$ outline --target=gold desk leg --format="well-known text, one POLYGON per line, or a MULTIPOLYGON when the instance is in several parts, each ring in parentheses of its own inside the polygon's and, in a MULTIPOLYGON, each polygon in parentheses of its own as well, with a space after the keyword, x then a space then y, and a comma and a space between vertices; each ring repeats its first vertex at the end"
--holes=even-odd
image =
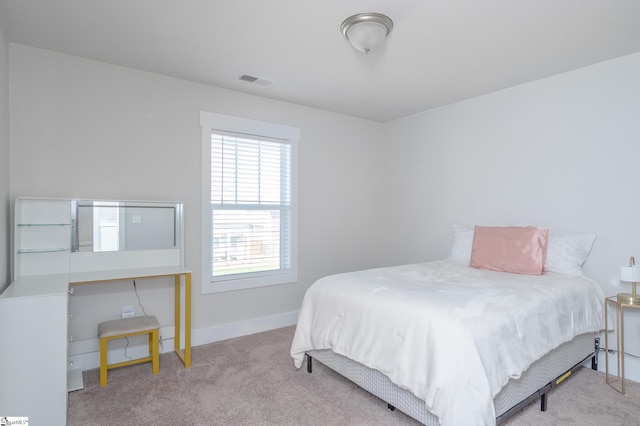
POLYGON ((620 335, 621 333, 620 340, 620 349, 619 354, 621 358, 620 368, 621 372, 621 386, 622 394, 626 396, 625 389, 625 380, 624 363, 625 359, 624 344, 624 305, 620 305, 620 335))
POLYGON ((185 368, 190 368, 191 364, 191 305, 192 301, 191 288, 191 273, 189 272, 185 274, 185 358, 184 362, 185 364, 185 368))
POLYGON ((174 350, 178 356, 179 356, 186 368, 190 368, 191 364, 191 272, 184 273, 185 279, 185 328, 184 332, 185 342, 185 347, 184 351, 180 348, 181 334, 181 305, 180 301, 181 285, 181 275, 175 275, 175 301, 174 312, 175 316, 174 320, 175 326, 174 350))

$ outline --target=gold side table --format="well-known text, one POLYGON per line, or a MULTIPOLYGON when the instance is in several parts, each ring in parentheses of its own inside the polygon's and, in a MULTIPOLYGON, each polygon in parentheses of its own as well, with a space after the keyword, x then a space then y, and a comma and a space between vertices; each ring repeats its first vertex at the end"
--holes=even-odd
POLYGON ((605 355, 606 383, 614 389, 623 395, 640 397, 640 394, 627 394, 624 365, 625 360, 624 345, 624 319, 625 309, 640 309, 640 305, 634 305, 618 300, 617 296, 605 298, 605 308, 604 312, 605 318, 605 355), (616 344, 617 368, 617 375, 609 374, 609 323, 608 310, 610 305, 615 305, 615 322, 616 344))

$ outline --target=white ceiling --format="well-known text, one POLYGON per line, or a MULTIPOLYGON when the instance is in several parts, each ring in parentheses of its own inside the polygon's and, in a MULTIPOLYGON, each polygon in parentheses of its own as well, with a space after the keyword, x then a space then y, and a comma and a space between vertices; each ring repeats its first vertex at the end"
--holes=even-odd
POLYGON ((5 3, 6 37, 9 41, 276 99, 383 122, 526 82, 640 51, 640 1, 633 0, 208 0, 0 0, 5 3), (360 12, 381 12, 394 20, 394 29, 384 46, 368 55, 355 51, 342 36, 339 25, 347 17, 360 12), (237 80, 243 73, 275 81, 266 87, 237 80))

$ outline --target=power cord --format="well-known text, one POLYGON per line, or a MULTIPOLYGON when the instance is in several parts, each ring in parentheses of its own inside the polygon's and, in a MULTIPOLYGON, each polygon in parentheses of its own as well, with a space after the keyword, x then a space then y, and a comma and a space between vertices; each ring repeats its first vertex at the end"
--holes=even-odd
POLYGON ((138 300, 138 302, 145 316, 147 315, 147 314, 144 307, 141 302, 141 299, 139 295, 137 289, 136 282, 137 281, 133 280, 133 285, 135 294, 138 300))
MULTIPOLYGON (((134 292, 138 300, 139 306, 140 306, 142 310, 144 315, 146 316, 147 314, 145 309, 141 302, 141 299, 138 293, 135 278, 133 281, 134 292)), ((163 341, 162 336, 159 337, 160 353, 164 352, 163 341)), ((125 357, 126 355, 126 346, 125 348, 125 357)), ((127 346, 128 344, 128 339, 127 341, 127 346)))
POLYGON ((124 338, 126 341, 126 342, 124 350, 124 357, 125 357, 129 360, 134 360, 129 356, 127 355, 127 351, 129 344, 129 339, 128 337, 124 337, 124 338))
MULTIPOLYGON (((610 354, 615 354, 619 352, 615 349, 610 349, 606 350, 605 348, 601 348, 598 350, 602 352, 606 351, 610 354)), ((624 354, 633 358, 640 359, 640 355, 637 355, 626 352, 624 352, 624 354)))

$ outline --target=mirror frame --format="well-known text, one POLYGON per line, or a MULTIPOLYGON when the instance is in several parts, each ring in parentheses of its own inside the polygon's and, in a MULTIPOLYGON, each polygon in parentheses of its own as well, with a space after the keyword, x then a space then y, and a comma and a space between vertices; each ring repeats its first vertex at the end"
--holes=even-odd
MULTIPOLYGON (((176 202, 148 201, 113 200, 83 199, 71 200, 71 253, 78 253, 82 252, 93 253, 101 253, 118 251, 123 252, 135 250, 151 250, 174 249, 182 249, 182 232, 183 228, 182 219, 182 203, 176 202), (80 238, 79 209, 82 208, 105 207, 112 207, 121 209, 132 208, 144 208, 173 209, 173 247, 164 246, 162 247, 135 249, 129 249, 125 248, 117 250, 98 250, 80 251, 80 238), (101 202, 105 206, 100 206, 101 202)), ((93 230, 93 223, 91 227, 93 230)))

